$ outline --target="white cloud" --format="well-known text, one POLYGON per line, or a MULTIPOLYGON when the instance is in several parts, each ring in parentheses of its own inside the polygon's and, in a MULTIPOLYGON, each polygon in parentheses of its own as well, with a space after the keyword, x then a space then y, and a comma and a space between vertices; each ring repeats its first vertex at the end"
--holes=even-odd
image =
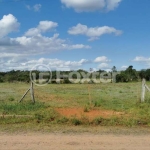
POLYGON ((98 68, 101 69, 110 69, 110 68, 109 64, 105 63, 102 63, 98 65, 98 68))
POLYGON ((110 60, 105 56, 99 56, 101 57, 97 57, 94 61, 96 63, 102 63, 103 62, 104 63, 112 61, 110 60))
POLYGON ((78 44, 74 45, 72 45, 68 47, 69 46, 65 45, 70 49, 81 49, 86 48, 84 49, 88 49, 92 48, 88 45, 78 44))
POLYGON ((110 68, 109 63, 112 61, 105 56, 101 56, 94 59, 96 60, 92 61, 95 63, 99 63, 98 67, 96 68, 101 69, 103 69, 107 71, 111 69, 111 66, 110 68))
POLYGON ((40 11, 40 10, 42 6, 41 4, 35 4, 33 7, 33 8, 35 12, 40 11))
POLYGON ((71 8, 75 9, 76 12, 86 12, 101 11, 105 10, 108 11, 115 10, 113 9, 117 8, 122 0, 61 0, 61 1, 67 8, 71 8))
POLYGON ((121 69, 123 70, 125 70, 129 67, 127 66, 122 66, 121 69))
POLYGON ((20 54, 12 53, 0 53, 0 60, 2 58, 6 58, 15 57, 22 56, 20 54))
POLYGON ((85 59, 81 59, 80 61, 66 61, 58 59, 48 59, 44 58, 36 59, 28 60, 30 59, 25 59, 24 57, 20 57, 16 56, 17 57, 9 58, 10 59, 6 58, 5 60, 0 59, 1 66, 0 67, 0 71, 5 71, 14 70, 12 69, 17 70, 30 70, 35 67, 35 66, 40 65, 46 66, 52 70, 72 70, 79 69, 83 65, 89 62, 85 59))
POLYGON ((138 56, 132 61, 139 62, 150 62, 150 58, 147 58, 142 56, 138 56))
POLYGON ((99 27, 91 27, 89 28, 85 25, 83 25, 79 23, 78 25, 77 23, 77 25, 73 27, 68 30, 68 33, 74 35, 84 35, 88 37, 90 37, 89 41, 92 41, 97 39, 103 35, 106 34, 115 34, 117 36, 122 34, 122 31, 120 30, 118 30, 112 27, 107 26, 99 27))
POLYGON ((40 11, 40 10, 42 6, 41 4, 35 4, 33 7, 29 5, 26 5, 26 8, 29 10, 34 10, 36 12, 40 11))
POLYGON ((107 2, 107 10, 109 11, 113 10, 118 7, 120 3, 122 0, 106 0, 107 2))
POLYGON ((148 58, 149 57, 138 56, 134 58, 133 61, 139 63, 140 63, 149 67, 150 67, 150 57, 148 58))
MULTIPOLYGON (((10 15, 6 16, 5 15, 1 21, 0 19, 0 29, 2 26, 2 30, 0 34, 0 71, 4 71, 15 69, 21 69, 21 70, 25 69, 25 70, 29 68, 30 64, 32 61, 28 61, 23 58, 30 58, 33 56, 37 56, 41 54, 47 54, 47 55, 53 52, 64 50, 81 49, 87 49, 91 47, 89 45, 79 44, 71 44, 67 41, 69 40, 59 38, 59 34, 57 33, 52 36, 46 36, 42 35, 43 32, 43 34, 58 26, 58 24, 54 22, 50 21, 41 21, 37 27, 35 28, 30 29, 22 36, 13 38, 9 37, 4 37, 8 34, 12 32, 17 30, 19 28, 19 24, 14 16, 10 14, 10 15)), ((67 62, 69 66, 80 66, 85 63, 87 61, 83 59, 78 62, 71 62, 73 61, 67 62)), ((67 66, 66 62, 64 61, 63 63, 61 60, 59 66, 67 66)), ((37 59, 33 62, 34 64, 38 63, 37 59)), ((55 60, 49 60, 51 63, 55 60)), ((56 65, 56 60, 55 63, 56 65)))
POLYGON ((4 15, 2 19, 0 21, 0 30, 1 28, 0 34, 0 38, 7 36, 9 33, 16 31, 18 31, 20 25, 17 20, 12 14, 7 14, 9 15, 4 15))
POLYGON ((72 45, 67 42, 68 41, 60 38, 59 39, 59 34, 55 34, 51 37, 48 37, 40 35, 29 37, 24 36, 20 37, 3 39, 0 39, 0 53, 2 54, 4 53, 8 55, 12 53, 17 54, 25 55, 25 54, 30 56, 31 55, 48 54, 49 54, 52 52, 54 52, 62 50, 82 49, 86 49, 90 48, 90 46, 81 44, 74 44, 72 45))
POLYGON ((32 28, 28 30, 25 34, 25 36, 35 36, 39 34, 47 32, 53 29, 54 27, 55 29, 58 25, 58 23, 50 21, 40 21, 38 26, 36 28, 32 28))

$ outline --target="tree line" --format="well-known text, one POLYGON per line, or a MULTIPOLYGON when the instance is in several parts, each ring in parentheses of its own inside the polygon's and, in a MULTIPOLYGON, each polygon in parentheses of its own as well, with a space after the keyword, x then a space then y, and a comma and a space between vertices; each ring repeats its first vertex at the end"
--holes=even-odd
MULTIPOLYGON (((134 82, 139 81, 143 78, 144 78, 149 81, 150 79, 150 69, 143 69, 139 71, 138 71, 132 67, 134 66, 129 66, 126 70, 120 71, 118 75, 116 77, 116 82, 134 82)), ((5 82, 24 82, 29 83, 30 81, 30 71, 29 71, 11 70, 13 71, 5 72, 0 72, 0 83, 5 82)), ((71 71, 61 71, 61 74, 64 75, 62 78, 64 81, 64 83, 70 83, 67 77, 65 77, 65 75, 67 76, 71 71)), ((56 78, 57 80, 57 71, 52 71, 51 77, 53 82, 56 78)), ((100 78, 101 73, 105 72, 105 70, 99 70, 95 72, 98 72, 99 74, 95 77, 100 78)), ((40 79, 39 78, 40 71, 35 70, 34 72, 36 75, 36 79, 40 79)), ((108 71, 109 74, 115 72, 117 72, 117 70, 115 66, 114 65, 112 69, 109 73, 108 71)), ((77 70, 78 73, 83 72, 87 74, 89 72, 79 69, 81 70, 77 70)), ((90 76, 89 76, 91 79, 93 71, 91 71, 93 69, 90 69, 90 76)), ((76 78, 76 75, 73 75, 73 78, 76 78)), ((105 73, 106 77, 107 77, 107 72, 105 73)))

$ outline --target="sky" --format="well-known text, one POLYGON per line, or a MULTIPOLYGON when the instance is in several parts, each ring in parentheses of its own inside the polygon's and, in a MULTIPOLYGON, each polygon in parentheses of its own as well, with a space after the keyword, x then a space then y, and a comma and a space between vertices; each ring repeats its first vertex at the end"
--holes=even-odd
POLYGON ((138 70, 150 68, 150 55, 149 51, 150 47, 150 0, 42 0, 0 0, 0 71, 21 70, 30 70, 39 64, 47 66, 52 69, 57 70, 73 70, 82 69, 89 70, 91 67, 94 70, 110 70, 114 65, 119 71, 125 69, 131 65, 138 70))

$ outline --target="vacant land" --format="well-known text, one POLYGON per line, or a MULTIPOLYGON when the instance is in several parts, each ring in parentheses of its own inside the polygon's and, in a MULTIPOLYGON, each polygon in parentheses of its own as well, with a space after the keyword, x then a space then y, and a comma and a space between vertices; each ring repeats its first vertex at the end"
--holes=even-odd
POLYGON ((30 84, 20 83, 0 83, 0 145, 2 150, 23 150, 27 149, 31 150, 33 149, 38 150, 42 149, 47 150, 51 149, 56 150, 60 149, 63 150, 77 150, 81 149, 90 150, 108 149, 123 150, 131 149, 142 150, 148 150, 150 146, 149 142, 150 128, 150 93, 146 92, 146 103, 139 103, 141 92, 141 83, 125 83, 93 84, 52 84, 42 87, 34 86, 36 103, 34 105, 31 100, 30 94, 27 95, 22 103, 17 103, 27 89, 29 88, 30 84))
MULTIPOLYGON (((150 93, 146 92, 146 102, 142 104, 140 102, 141 89, 141 85, 140 81, 135 83, 119 83, 97 84, 50 84, 46 86, 42 87, 34 86, 36 103, 32 105, 30 94, 27 95, 22 103, 18 103, 18 101, 22 96, 26 90, 30 87, 30 84, 20 83, 0 83, 0 122, 1 130, 7 128, 7 126, 12 126, 7 130, 13 130, 13 128, 29 128, 40 129, 48 128, 48 126, 52 125, 56 126, 57 125, 75 126, 79 125, 88 126, 126 126, 131 127, 136 126, 149 127, 150 123, 150 93)), ((147 82, 148 86, 150 84, 147 82)))

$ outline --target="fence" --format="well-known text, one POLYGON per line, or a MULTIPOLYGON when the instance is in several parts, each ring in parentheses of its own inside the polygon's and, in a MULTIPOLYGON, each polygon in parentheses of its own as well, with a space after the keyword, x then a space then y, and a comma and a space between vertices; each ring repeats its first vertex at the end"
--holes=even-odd
POLYGON ((144 78, 142 81, 142 91, 141 98, 141 102, 145 102, 145 98, 146 88, 150 93, 150 89, 146 84, 146 80, 144 78))

